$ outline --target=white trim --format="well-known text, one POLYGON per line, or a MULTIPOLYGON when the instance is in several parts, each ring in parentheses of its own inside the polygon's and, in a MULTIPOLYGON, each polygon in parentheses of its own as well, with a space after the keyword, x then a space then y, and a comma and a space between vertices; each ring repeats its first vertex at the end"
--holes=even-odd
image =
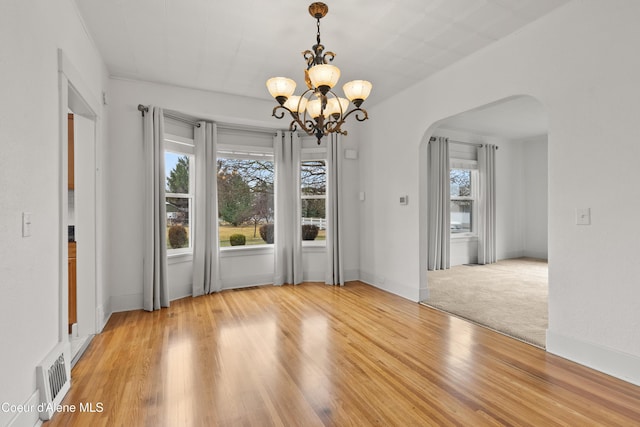
POLYGON ((420 302, 420 290, 415 287, 405 283, 386 280, 384 276, 375 275, 365 271, 360 271, 360 281, 377 288, 399 296, 414 302, 420 302))
MULTIPOLYGON (((190 249, 183 252, 177 252, 169 254, 169 250, 168 248, 167 263, 169 265, 171 265, 193 261, 193 251, 190 249)), ((175 251, 180 251, 180 249, 175 249, 175 251)))
POLYGON ((195 149, 194 140, 187 138, 169 134, 165 134, 164 142, 165 150, 178 154, 182 154, 195 155, 195 149))
POLYGON ((93 166, 94 180, 94 197, 93 202, 94 230, 87 230, 86 233, 93 232, 95 241, 91 254, 95 263, 94 280, 92 293, 87 294, 89 301, 79 298, 78 303, 91 304, 84 314, 89 315, 83 317, 83 330, 89 334, 94 334, 100 328, 96 321, 98 287, 102 285, 102 280, 98 273, 99 268, 98 256, 101 252, 100 245, 101 231, 103 227, 103 218, 99 210, 100 202, 103 198, 102 178, 98 173, 100 162, 99 155, 102 142, 100 138, 101 120, 99 113, 102 107, 100 101, 84 82, 81 75, 73 65, 62 49, 58 49, 59 129, 59 195, 59 268, 58 282, 59 290, 58 312, 59 329, 58 343, 68 342, 68 206, 68 114, 70 110, 75 114, 86 118, 94 122, 93 137, 94 151, 93 166), (69 96, 70 91, 73 96, 69 96))
POLYGON ((40 404, 39 397, 39 391, 37 390, 20 406, 25 410, 16 414, 7 425, 7 427, 31 427, 42 426, 42 422, 39 417, 38 406, 40 404))
MULTIPOLYGON (((81 95, 83 101, 86 103, 86 107, 91 110, 91 111, 95 117, 100 110, 100 106, 99 97, 95 96, 85 83, 80 74, 65 54, 62 49, 58 49, 58 71, 64 75, 74 90, 81 95)), ((59 88, 62 90, 67 90, 67 86, 59 88)), ((79 111, 78 114, 85 115, 83 112, 79 111)), ((65 114, 69 111, 65 110, 65 114)))
POLYGON ((547 330, 546 337, 546 350, 551 353, 602 372, 613 376, 636 385, 640 386, 640 357, 595 344, 569 337, 547 330))
POLYGON ((227 290, 240 289, 249 287, 258 286, 273 285, 274 277, 272 274, 265 274, 261 275, 254 275, 238 276, 231 278, 222 278, 222 286, 221 290, 227 290))
POLYGON ((309 252, 307 253, 318 252, 326 252, 326 240, 302 240, 302 246, 303 252, 309 252))
POLYGON ((110 296, 110 304, 112 313, 123 312, 142 309, 143 307, 143 293, 138 294, 118 295, 110 296))
POLYGON ((266 255, 274 253, 274 244, 262 244, 260 245, 247 245, 227 247, 220 247, 220 258, 234 257, 241 256, 266 255))
POLYGON ((218 144, 217 153, 218 157, 226 157, 219 154, 229 154, 233 156, 239 155, 246 156, 250 156, 254 153, 258 155, 250 158, 257 158, 261 159, 264 157, 269 157, 273 159, 274 152, 273 147, 267 147, 256 145, 247 145, 227 144, 221 143, 223 144, 218 144))

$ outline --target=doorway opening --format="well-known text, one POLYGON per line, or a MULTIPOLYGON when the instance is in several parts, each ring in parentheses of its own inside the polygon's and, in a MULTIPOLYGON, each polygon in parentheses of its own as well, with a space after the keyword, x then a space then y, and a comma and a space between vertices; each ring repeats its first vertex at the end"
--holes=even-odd
POLYGON ((76 362, 100 326, 98 322, 100 317, 97 309, 98 293, 98 252, 99 228, 98 203, 101 193, 97 172, 97 130, 99 105, 83 83, 82 78, 60 49, 59 51, 60 123, 60 213, 59 342, 69 344, 72 365, 76 362))
MULTIPOLYGON (((448 268, 429 271, 423 275, 426 289, 421 302, 540 347, 545 348, 548 305, 548 114, 540 102, 529 96, 515 96, 441 120, 429 130, 431 136, 449 138, 450 185, 451 197, 448 248, 448 268), (496 261, 479 266, 479 249, 485 250, 482 232, 476 233, 483 224, 475 224, 477 216, 475 204, 483 203, 478 192, 473 190, 473 177, 478 181, 477 146, 492 144, 499 146, 495 156, 495 230, 492 234, 496 261)), ((421 181, 421 192, 429 202, 426 187, 421 181)), ((428 217, 421 215, 421 221, 427 221, 428 217)), ((427 161, 423 160, 422 167, 427 168, 427 161)), ((429 239, 425 231, 422 239, 429 239)))

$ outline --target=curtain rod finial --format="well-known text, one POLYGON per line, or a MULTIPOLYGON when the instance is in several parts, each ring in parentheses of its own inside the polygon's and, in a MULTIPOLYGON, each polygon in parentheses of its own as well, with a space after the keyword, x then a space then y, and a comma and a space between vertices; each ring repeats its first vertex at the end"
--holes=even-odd
POLYGON ((145 112, 148 112, 150 107, 139 104, 138 107, 138 111, 140 111, 141 112, 143 117, 144 117, 145 112))

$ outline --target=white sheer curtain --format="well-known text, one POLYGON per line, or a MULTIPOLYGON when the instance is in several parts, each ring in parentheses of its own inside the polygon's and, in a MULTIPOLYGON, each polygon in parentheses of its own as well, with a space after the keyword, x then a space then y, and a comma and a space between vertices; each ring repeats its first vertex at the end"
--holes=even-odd
POLYGON ((301 228, 300 160, 300 139, 296 133, 278 131, 274 139, 275 165, 275 198, 274 205, 275 211, 274 242, 275 274, 274 285, 291 284, 300 284, 303 279, 301 228))
POLYGON ((448 269, 450 265, 450 178, 449 155, 449 143, 447 138, 437 137, 429 142, 428 155, 428 229, 428 249, 427 253, 428 259, 428 270, 448 269))
POLYGON ((339 148, 339 135, 332 134, 327 142, 327 210, 326 214, 327 224, 326 251, 327 249, 327 273, 325 283, 331 285, 344 285, 342 242, 342 229, 343 225, 342 204, 342 159, 339 148))
POLYGON ((495 174, 495 159, 497 146, 490 144, 484 144, 478 151, 478 163, 480 187, 478 217, 478 264, 488 264, 496 262, 496 209, 495 174))
POLYGON ((148 112, 143 118, 143 149, 145 162, 144 171, 144 183, 145 187, 144 200, 144 216, 143 221, 145 225, 144 236, 143 271, 143 308, 148 311, 152 311, 169 306, 169 296, 167 280, 166 243, 165 170, 164 157, 164 124, 163 109, 149 105, 148 112))
POLYGON ((196 152, 195 159, 196 166, 194 211, 193 252, 193 283, 192 296, 197 296, 219 291, 221 287, 219 260, 218 214, 217 203, 217 166, 216 162, 217 128, 215 124, 202 121, 199 127, 194 127, 194 140, 196 152))

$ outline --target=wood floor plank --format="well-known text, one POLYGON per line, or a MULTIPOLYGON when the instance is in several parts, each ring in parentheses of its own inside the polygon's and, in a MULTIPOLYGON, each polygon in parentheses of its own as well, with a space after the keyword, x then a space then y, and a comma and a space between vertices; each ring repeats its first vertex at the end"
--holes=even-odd
POLYGON ((174 301, 170 308, 152 313, 137 311, 113 314, 103 333, 97 336, 72 372, 73 385, 63 404, 102 404, 104 412, 58 413, 44 426, 285 426, 534 425, 602 425, 621 426, 640 425, 640 388, 547 353, 542 350, 449 315, 384 292, 359 282, 350 282, 343 288, 310 283, 297 286, 267 287, 222 293, 174 301))

